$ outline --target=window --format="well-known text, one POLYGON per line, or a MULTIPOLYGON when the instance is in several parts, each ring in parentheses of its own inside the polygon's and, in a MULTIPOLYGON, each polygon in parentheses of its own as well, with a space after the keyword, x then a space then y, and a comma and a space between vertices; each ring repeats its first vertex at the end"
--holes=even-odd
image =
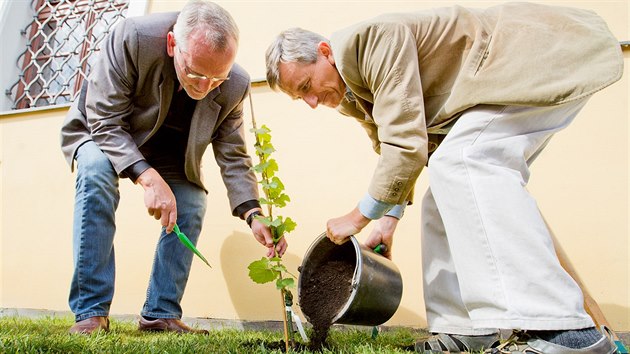
POLYGON ((129 0, 31 0, 32 15, 31 22, 19 33, 25 38, 26 46, 22 53, 18 55, 16 64, 18 69, 17 79, 6 91, 6 95, 10 97, 12 104, 11 109, 18 109, 58 105, 73 101, 80 91, 83 80, 89 71, 95 53, 103 40, 118 20, 126 16, 129 5, 129 0))

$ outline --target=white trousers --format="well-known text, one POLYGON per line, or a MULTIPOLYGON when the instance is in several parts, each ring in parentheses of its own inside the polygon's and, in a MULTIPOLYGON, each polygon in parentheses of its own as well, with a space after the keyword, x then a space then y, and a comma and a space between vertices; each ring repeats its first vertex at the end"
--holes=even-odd
POLYGON ((583 306, 583 295, 578 285, 561 266, 557 258, 549 231, 535 201, 525 188, 529 178, 529 166, 546 145, 554 133, 564 128, 570 123, 586 102, 583 100, 558 106, 545 107, 493 106, 477 106, 464 113, 429 160, 429 189, 423 199, 422 216, 422 244, 424 293, 429 331, 465 335, 480 335, 492 333, 499 329, 553 330, 586 328, 595 325, 583 306))

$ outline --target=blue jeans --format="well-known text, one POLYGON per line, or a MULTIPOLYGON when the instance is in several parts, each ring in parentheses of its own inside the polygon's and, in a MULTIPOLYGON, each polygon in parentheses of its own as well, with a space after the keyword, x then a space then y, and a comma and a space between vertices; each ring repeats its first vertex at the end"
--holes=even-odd
MULTIPOLYGON (((115 228, 115 213, 120 199, 119 188, 119 178, 105 154, 100 150, 94 142, 90 141, 79 147, 76 155, 77 172, 73 230, 74 274, 72 280, 68 304, 75 315, 75 320, 79 321, 96 316, 108 316, 114 292, 115 269, 114 240, 115 228)), ((145 303, 141 315, 159 318, 181 318, 182 312, 180 304, 187 282, 193 257, 193 253, 182 244, 174 233, 166 234, 163 227, 156 250, 145 303)), ((176 197, 178 214, 177 224, 193 243, 197 243, 206 209, 206 193, 202 188, 187 181, 179 180, 166 180, 176 197)))

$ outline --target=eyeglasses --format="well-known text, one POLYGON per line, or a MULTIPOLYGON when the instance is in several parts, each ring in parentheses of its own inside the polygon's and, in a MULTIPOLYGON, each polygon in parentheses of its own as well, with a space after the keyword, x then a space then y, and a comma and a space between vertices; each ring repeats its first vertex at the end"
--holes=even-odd
MULTIPOLYGON (((188 67, 185 60, 184 59, 184 63, 183 68, 186 75, 189 79, 199 80, 203 80, 204 81, 208 80, 214 83, 218 83, 226 81, 230 79, 230 77, 229 76, 225 77, 212 77, 210 78, 204 75, 197 74, 191 71, 188 67)), ((179 48, 179 46, 177 46, 177 48, 181 55, 182 53, 186 53, 179 48)))

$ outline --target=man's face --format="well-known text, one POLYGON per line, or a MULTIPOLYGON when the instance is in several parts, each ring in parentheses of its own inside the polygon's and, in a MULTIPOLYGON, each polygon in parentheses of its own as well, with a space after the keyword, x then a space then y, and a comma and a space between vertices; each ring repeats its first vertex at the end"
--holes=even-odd
POLYGON ((341 102, 345 94, 345 84, 342 79, 336 68, 331 49, 327 43, 321 42, 318 48, 318 57, 316 62, 311 64, 292 62, 279 64, 280 79, 279 84, 280 89, 294 99, 303 99, 311 108, 315 108, 321 104, 333 108, 337 107, 341 102))
POLYGON ((196 100, 201 100, 211 91, 229 78, 229 74, 235 59, 237 48, 236 42, 232 39, 230 39, 226 49, 222 51, 216 50, 211 46, 205 45, 202 32, 198 30, 192 32, 189 38, 186 50, 182 50, 175 42, 172 32, 168 33, 167 47, 169 55, 174 57, 174 61, 177 77, 182 87, 190 97, 196 100))

